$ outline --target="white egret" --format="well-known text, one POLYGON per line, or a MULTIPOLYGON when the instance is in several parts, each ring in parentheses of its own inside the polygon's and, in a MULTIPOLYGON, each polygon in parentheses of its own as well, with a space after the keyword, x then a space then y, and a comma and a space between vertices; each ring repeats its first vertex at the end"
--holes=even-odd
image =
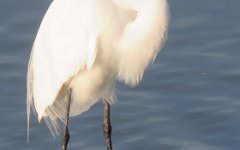
POLYGON ((29 62, 27 80, 27 107, 28 135, 29 133, 30 106, 35 110, 39 121, 44 119, 52 134, 55 135, 62 131, 64 135, 62 149, 66 149, 69 138, 68 127, 69 116, 76 116, 87 110, 99 100, 103 100, 104 104, 104 121, 103 125, 106 144, 108 150, 112 149, 111 140, 111 130, 109 113, 110 109, 109 105, 115 101, 114 87, 116 81, 121 81, 128 85, 133 86, 137 85, 142 79, 143 74, 147 66, 152 62, 163 45, 165 40, 168 26, 168 7, 167 0, 54 0, 47 11, 41 24, 33 46, 29 62))

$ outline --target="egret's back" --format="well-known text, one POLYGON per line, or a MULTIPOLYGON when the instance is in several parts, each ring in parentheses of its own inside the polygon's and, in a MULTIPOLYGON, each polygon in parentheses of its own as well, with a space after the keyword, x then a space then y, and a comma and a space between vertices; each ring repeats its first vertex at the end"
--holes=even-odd
POLYGON ((143 0, 139 1, 115 0, 54 0, 47 12, 42 22, 34 43, 29 63, 28 76, 28 91, 27 95, 28 121, 30 113, 30 105, 32 104, 38 115, 39 122, 44 117, 47 121, 52 133, 58 133, 59 125, 57 120, 65 121, 64 120, 68 98, 67 94, 68 89, 72 88, 73 94, 70 109, 70 116, 77 115, 87 110, 102 97, 112 102, 115 100, 114 89, 115 80, 118 79, 127 84, 134 85, 138 84, 147 66, 152 62, 159 51, 165 38, 168 23, 167 4, 166 0, 143 0))

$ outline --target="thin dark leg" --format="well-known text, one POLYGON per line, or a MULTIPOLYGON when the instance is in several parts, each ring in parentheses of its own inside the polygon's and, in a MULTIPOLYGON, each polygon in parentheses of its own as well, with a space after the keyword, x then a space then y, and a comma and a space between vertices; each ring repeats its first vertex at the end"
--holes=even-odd
POLYGON ((72 98, 71 93, 72 95, 72 91, 70 88, 69 92, 69 96, 67 108, 66 115, 66 121, 64 125, 64 128, 62 141, 62 145, 61 149, 63 150, 67 150, 67 146, 70 138, 70 135, 68 129, 69 116, 70 106, 71 100, 72 98))
POLYGON ((104 115, 103 122, 103 130, 106 144, 107 148, 107 150, 112 150, 111 134, 111 130, 110 115, 110 106, 107 100, 103 100, 104 106, 104 110, 103 117, 104 115))

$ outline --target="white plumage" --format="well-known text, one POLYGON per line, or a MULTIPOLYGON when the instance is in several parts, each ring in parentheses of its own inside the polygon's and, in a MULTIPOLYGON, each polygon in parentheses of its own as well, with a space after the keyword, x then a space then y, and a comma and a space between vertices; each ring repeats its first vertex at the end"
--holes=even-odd
POLYGON ((73 97, 70 108, 70 116, 78 115, 87 110, 100 99, 106 99, 111 103, 115 101, 114 87, 116 80, 122 81, 126 84, 133 86, 137 85, 141 80, 145 69, 154 59, 162 46, 165 39, 168 25, 168 11, 167 0, 54 0, 48 10, 42 22, 35 40, 29 62, 27 82, 27 104, 28 126, 29 128, 30 104, 36 110, 39 122, 44 117, 53 135, 57 134, 60 128, 58 120, 64 121, 65 117, 67 98, 67 89, 71 88, 73 93, 73 97))

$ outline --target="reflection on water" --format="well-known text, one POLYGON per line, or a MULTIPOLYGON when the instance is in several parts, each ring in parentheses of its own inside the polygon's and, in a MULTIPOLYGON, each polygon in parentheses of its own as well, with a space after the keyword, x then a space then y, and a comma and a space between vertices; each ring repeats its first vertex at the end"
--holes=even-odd
MULTIPOLYGON (((134 89, 129 88, 120 84, 118 88, 118 103, 112 107, 113 145, 115 150, 133 149, 168 150, 236 150, 240 148, 240 104, 239 100, 240 66, 240 46, 239 42, 240 36, 240 15, 239 10, 240 2, 236 0, 229 1, 225 0, 199 1, 183 0, 169 0, 171 11, 171 25, 167 44, 153 65, 146 72, 143 83, 138 87, 134 89)), ((25 81, 27 62, 33 40, 42 17, 51 1, 47 0, 18 0, 6 1, 0 0, 0 116, 0 149, 38 150, 47 149, 59 149, 59 138, 53 139, 44 124, 39 125, 34 118, 31 123, 31 140, 29 144, 26 143, 25 81)), ((94 150, 105 149, 104 140, 102 133, 102 104, 98 103, 89 111, 70 120, 70 132, 72 136, 70 142, 69 149, 85 149, 94 150)))

